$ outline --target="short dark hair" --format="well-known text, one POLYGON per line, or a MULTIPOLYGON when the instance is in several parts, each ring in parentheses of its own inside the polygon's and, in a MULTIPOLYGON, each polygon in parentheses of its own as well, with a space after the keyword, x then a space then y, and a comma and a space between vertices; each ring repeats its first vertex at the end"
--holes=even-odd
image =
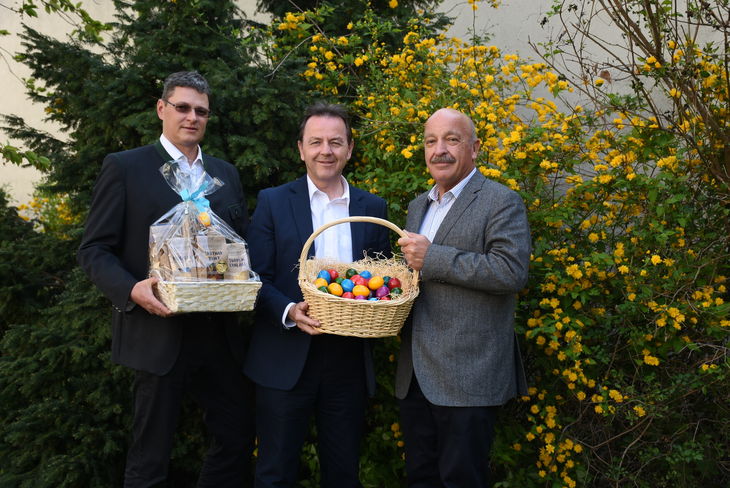
POLYGON ((180 71, 171 74, 165 79, 161 98, 166 101, 167 99, 176 87, 185 87, 192 88, 199 92, 208 95, 210 98, 211 91, 207 81, 201 74, 196 71, 180 71))
POLYGON ((306 108, 303 118, 300 124, 298 140, 302 142, 305 125, 309 119, 314 116, 337 117, 343 120, 346 130, 348 144, 352 143, 353 137, 349 114, 345 106, 341 105, 322 102, 318 102, 306 108))

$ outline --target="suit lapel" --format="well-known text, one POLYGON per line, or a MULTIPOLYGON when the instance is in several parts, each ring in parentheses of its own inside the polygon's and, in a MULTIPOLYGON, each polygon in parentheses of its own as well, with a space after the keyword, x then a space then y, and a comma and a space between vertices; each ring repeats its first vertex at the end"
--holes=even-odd
MULTIPOLYGON (((350 224, 352 245, 352 255, 355 260, 362 258, 362 250, 365 249, 365 230, 367 226, 361 223, 357 223, 353 225, 350 224)), ((365 204, 363 195, 357 195, 352 186, 350 186, 350 195, 349 214, 351 217, 358 216, 367 216, 367 209, 365 204)))
MULTIPOLYGON (((291 212, 302 247, 313 232, 311 211, 306 176, 293 182, 290 188, 291 192, 289 202, 291 212)), ((313 256, 315 251, 315 247, 313 243, 309 249, 308 256, 313 256)))
POLYGON ((481 190, 485 177, 477 172, 468 182, 446 215, 434 237, 433 242, 438 243, 442 242, 456 223, 477 197, 477 193, 481 190))
POLYGON ((409 207, 406 224, 406 230, 411 232, 418 233, 422 222, 430 202, 428 198, 428 192, 426 192, 417 197, 409 207))
POLYGON ((160 166, 166 162, 170 161, 174 160, 173 159, 167 152, 164 148, 158 138, 158 140, 153 144, 157 152, 160 156, 162 159, 162 163, 161 161, 160 166))

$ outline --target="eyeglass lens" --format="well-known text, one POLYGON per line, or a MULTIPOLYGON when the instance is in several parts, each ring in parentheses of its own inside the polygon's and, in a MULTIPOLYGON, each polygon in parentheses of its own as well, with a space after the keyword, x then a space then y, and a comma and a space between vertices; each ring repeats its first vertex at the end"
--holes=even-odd
MULTIPOLYGON (((165 100, 169 104, 174 107, 177 112, 185 114, 189 113, 191 109, 194 109, 191 105, 184 103, 175 103, 165 100)), ((210 110, 202 107, 195 107, 194 110, 197 116, 202 117, 208 117, 211 112, 210 110)))

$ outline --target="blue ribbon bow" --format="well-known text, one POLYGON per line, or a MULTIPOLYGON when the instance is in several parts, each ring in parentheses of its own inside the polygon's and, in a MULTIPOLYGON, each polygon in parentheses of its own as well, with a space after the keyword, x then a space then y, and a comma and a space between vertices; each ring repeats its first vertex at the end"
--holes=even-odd
POLYGON ((205 191, 208 185, 204 182, 198 189, 191 193, 187 189, 183 189, 180 195, 183 201, 192 201, 196 206, 199 212, 203 212, 208 210, 210 208, 210 204, 209 200, 205 198, 205 191))

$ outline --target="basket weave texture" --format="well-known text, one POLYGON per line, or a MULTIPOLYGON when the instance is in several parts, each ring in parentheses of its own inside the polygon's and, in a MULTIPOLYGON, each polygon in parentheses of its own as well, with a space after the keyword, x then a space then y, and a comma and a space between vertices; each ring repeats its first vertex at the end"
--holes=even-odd
POLYGON ((253 281, 192 281, 188 282, 174 281, 158 281, 157 288, 159 299, 174 313, 201 312, 226 312, 249 311, 254 308, 257 295, 262 283, 253 281))
POLYGON ((320 322, 320 331, 330 334, 368 338, 388 337, 397 335, 402 327, 419 292, 418 285, 418 272, 408 267, 401 259, 367 258, 351 263, 343 263, 325 259, 307 258, 308 251, 317 236, 329 227, 347 222, 366 222, 382 225, 405 237, 405 232, 387 220, 371 217, 356 216, 335 220, 318 228, 305 243, 300 256, 298 282, 305 300, 309 306, 309 315, 320 322), (401 281, 403 294, 389 301, 355 300, 336 296, 319 291, 314 284, 315 277, 322 269, 336 269, 341 276, 351 267, 359 271, 368 270, 375 276, 385 276, 396 277, 401 281))

